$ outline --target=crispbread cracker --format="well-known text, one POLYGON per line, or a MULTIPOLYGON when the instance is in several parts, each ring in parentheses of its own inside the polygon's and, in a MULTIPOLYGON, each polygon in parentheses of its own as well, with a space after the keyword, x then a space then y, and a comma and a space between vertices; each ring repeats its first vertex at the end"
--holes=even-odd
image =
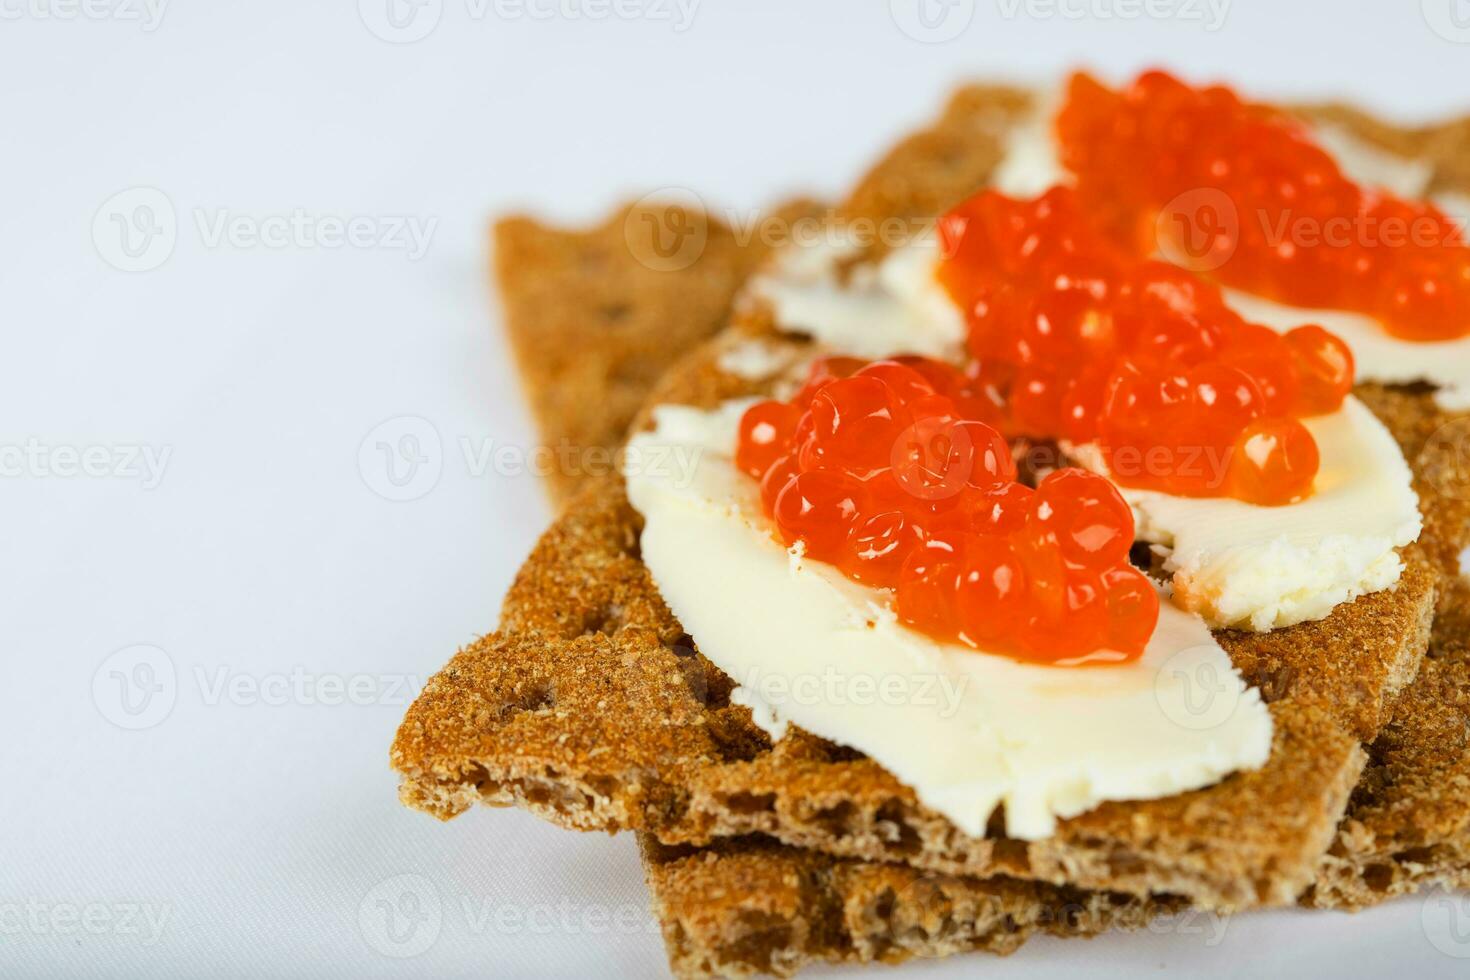
MULTIPOLYGON (((501 630, 462 652, 425 690, 406 720, 394 750, 407 802, 447 818, 477 801, 522 805, 566 826, 646 830, 667 843, 698 843, 756 832, 846 857, 904 862, 948 873, 1013 876, 1131 893, 1171 892, 1214 907, 1289 902, 1309 883, 1342 813, 1364 758, 1358 742, 1380 702, 1408 677, 1426 643, 1437 577, 1415 549, 1407 552, 1408 569, 1399 588, 1345 604, 1326 620, 1262 636, 1233 633, 1225 637, 1243 671, 1269 698, 1277 729, 1271 760, 1260 771, 1235 775, 1213 786, 1161 800, 1106 804, 1061 824, 1055 837, 1035 842, 968 837, 916 801, 914 794, 876 764, 797 733, 772 748, 744 708, 728 704, 731 681, 696 653, 637 558, 638 515, 626 504, 619 479, 587 486, 533 552, 506 598, 501 630), (1340 653, 1325 670, 1319 647, 1326 642, 1340 653)), ((746 339, 734 333, 706 345, 667 378, 652 401, 707 405, 759 390, 760 383, 721 372, 719 352, 746 339)), ((766 342, 800 351, 802 342, 772 337, 766 342)))
MULTIPOLYGON (((1465 885, 1465 815, 1470 812, 1470 789, 1463 778, 1466 754, 1463 716, 1457 731, 1453 711, 1425 692, 1427 683, 1446 684, 1444 671, 1435 665, 1404 697, 1405 710, 1372 749, 1372 758, 1318 882, 1307 898, 1317 904, 1363 905, 1427 881, 1465 885), (1383 814, 1424 812, 1423 800, 1432 798, 1440 803, 1433 821, 1419 821, 1409 826, 1387 819, 1383 814)), ((741 900, 717 901, 718 914, 700 896, 749 881, 754 868, 773 868, 795 862, 833 860, 786 848, 723 841, 718 847, 662 862, 649 857, 647 864, 675 966, 721 950, 751 951, 750 942, 728 945, 728 928, 743 929, 750 921, 741 900), (667 868, 698 861, 698 878, 671 874, 667 868), (706 916, 704 933, 690 926, 688 916, 706 916), (669 883, 698 880, 697 890, 669 883)), ((1470 172, 1464 173, 1470 125, 1462 123, 1409 134, 1377 123, 1379 133, 1365 131, 1361 118, 1347 111, 1343 120, 1365 136, 1399 153, 1417 153, 1437 160, 1436 188, 1470 187, 1470 172)), ((718 751, 740 757, 761 751, 762 736, 739 724, 729 724, 730 709, 717 709, 707 714, 725 720, 708 726, 718 751)), ((1436 625, 1436 644, 1443 649, 1464 650, 1468 645, 1464 617, 1467 606, 1463 581, 1456 580, 1446 592, 1460 603, 1446 608, 1436 625)), ((904 199, 903 183, 924 178, 888 172, 880 165, 854 199, 870 202, 861 210, 882 215, 887 199, 904 199)), ((696 692, 719 700, 723 679, 675 637, 676 668, 696 692)), ((919 161, 906 162, 916 146, 941 147, 944 154, 958 152, 961 159, 974 140, 957 139, 959 151, 949 150, 945 133, 959 128, 942 122, 935 130, 910 139, 884 164, 919 169, 919 161)), ((1384 687, 1377 692, 1360 689, 1356 707, 1342 719, 1358 734, 1366 735, 1383 723, 1384 687)), ((544 771, 531 778, 528 803, 545 807, 568 786, 564 776, 544 771)), ((963 90, 953 101, 945 119, 950 121, 965 104, 980 105, 970 118, 995 114, 985 90, 963 90)), ((811 945, 791 942, 783 953, 776 943, 767 948, 768 963, 777 963, 783 955, 801 960, 834 957, 829 949, 813 952, 811 945)), ((1419 423, 1411 409, 1398 419, 1386 417, 1414 461, 1419 423)), ((594 339, 592 357, 619 358, 630 339, 611 334, 594 339)), ((598 622, 612 607, 594 605, 592 612, 570 610, 558 627, 580 617, 594 635, 609 622, 598 622)), ((906 951, 917 956, 967 948, 994 948, 987 940, 947 947, 923 948, 923 929, 907 934, 919 937, 920 946, 906 951)), ((928 873, 886 865, 843 860, 842 867, 869 869, 870 873, 932 876, 928 873)), ((542 412, 547 441, 576 430, 559 428, 559 419, 542 412)), ((1268 687, 1292 684, 1292 672, 1264 672, 1268 687)), ((532 680, 522 706, 537 705, 547 694, 532 680)), ((954 921, 973 938, 983 935, 983 927, 966 924, 964 912, 955 912, 954 921)), ((588 296, 589 284, 571 277, 564 283, 574 295, 588 296)), ((583 802, 610 788, 607 783, 586 786, 583 802)), ((1007 96, 1002 114, 1012 114, 1025 97, 1007 96)), ((786 913, 797 918, 810 917, 809 909, 798 903, 786 913)), ((989 887, 994 882, 947 878, 968 887, 989 887)), ((595 337, 586 333, 566 338, 579 347, 595 337)), ((817 754, 840 751, 811 739, 817 754)), ((626 811, 610 820, 588 822, 602 827, 627 817, 626 811)), ((535 370, 527 372, 533 394, 537 386, 535 370)), ((522 369, 536 354, 522 351, 522 369)), ((1384 415, 1371 393, 1361 393, 1384 415)), ((517 275, 502 268, 502 282, 517 275)), ((759 967, 759 960, 746 960, 746 968, 759 967)), ((934 195, 936 209, 947 199, 934 195)), ((674 283, 666 279, 661 288, 674 289, 674 283)), ((574 810, 578 800, 561 801, 574 810)), ((839 958, 854 958, 850 952, 838 952, 839 958)), ((1333 110, 1313 110, 1314 114, 1329 115, 1333 110)), ((635 351, 647 341, 630 343, 635 351)), ((670 346, 670 355, 683 348, 670 346)), ((657 332, 644 337, 659 340, 657 332)))
MULTIPOLYGON (((494 266, 508 334, 536 421, 558 464, 548 476, 547 487, 559 504, 593 467, 581 463, 586 449, 616 446, 650 388, 678 356, 723 326, 735 291, 767 253, 765 237, 745 237, 708 214, 697 199, 666 202, 656 198, 625 207, 596 228, 582 232, 547 228, 524 216, 504 218, 494 228, 494 266)), ((775 221, 792 221, 816 208, 810 201, 796 201, 772 212, 775 221)))

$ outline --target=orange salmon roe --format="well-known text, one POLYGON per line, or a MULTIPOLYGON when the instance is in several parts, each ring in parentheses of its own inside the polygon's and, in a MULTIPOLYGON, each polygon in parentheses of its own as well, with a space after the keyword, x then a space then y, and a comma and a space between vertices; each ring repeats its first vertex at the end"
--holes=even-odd
POLYGON ((1470 250, 1453 222, 1438 208, 1353 184, 1300 124, 1271 109, 1245 104, 1226 87, 1192 88, 1163 72, 1149 72, 1118 93, 1083 75, 1074 75, 1056 125, 1062 163, 1075 174, 1081 203, 1119 241, 1147 253, 1159 248, 1196 271, 1207 271, 1222 283, 1286 303, 1357 311, 1381 321, 1394 336, 1417 341, 1452 339, 1470 335, 1470 250))
POLYGON ((987 190, 942 216, 938 228, 944 255, 937 276, 967 317, 973 386, 989 395, 996 421, 1007 434, 1099 444, 1112 479, 1123 485, 1185 496, 1229 496, 1265 506, 1289 503, 1309 495, 1320 463, 1315 441, 1299 419, 1337 410, 1352 386, 1352 353, 1342 341, 1319 326, 1302 326, 1284 335, 1246 322, 1225 305, 1219 288, 1168 263, 1139 259, 1097 232, 1080 208, 1076 192, 1060 186, 1033 200, 1015 200, 987 190))
POLYGON ((1140 656, 1157 623, 1160 599, 1144 574, 1127 563, 1135 532, 1132 512, 1109 481, 1079 469, 1054 471, 1034 490, 1019 483, 1009 447, 997 429, 981 420, 996 410, 974 379, 941 362, 912 356, 867 363, 844 357, 816 361, 805 386, 790 402, 763 401, 749 408, 741 422, 735 464, 760 484, 762 504, 787 543, 803 542, 807 557, 835 565, 854 580, 894 590, 896 615, 905 623, 942 640, 957 640, 991 652, 1039 662, 1075 661, 1106 649, 1118 663, 1140 656))

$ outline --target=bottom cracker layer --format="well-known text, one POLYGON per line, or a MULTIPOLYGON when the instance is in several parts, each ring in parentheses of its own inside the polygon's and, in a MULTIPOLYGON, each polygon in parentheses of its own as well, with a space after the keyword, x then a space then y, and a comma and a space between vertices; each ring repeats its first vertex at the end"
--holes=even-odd
POLYGON ((1043 885, 1006 878, 979 879, 922 872, 908 866, 837 859, 759 839, 737 840, 706 848, 668 848, 640 834, 646 875, 674 974, 683 978, 768 973, 783 977, 812 962, 896 963, 914 957, 941 957, 975 950, 1008 955, 1034 935, 1091 937, 1113 929, 1139 929, 1157 916, 1185 909, 1184 901, 1165 897, 1148 898, 1043 885))

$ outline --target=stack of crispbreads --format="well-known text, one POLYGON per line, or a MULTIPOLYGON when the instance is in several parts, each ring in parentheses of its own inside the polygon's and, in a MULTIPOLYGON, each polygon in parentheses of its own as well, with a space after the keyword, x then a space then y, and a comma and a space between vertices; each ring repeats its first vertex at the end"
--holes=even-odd
MULTIPOLYGON (((1427 526, 1398 587, 1339 607, 1327 619, 1265 634, 1218 633, 1244 677, 1262 690, 1276 725, 1271 757, 1261 769, 1162 800, 1107 804, 1060 823, 1054 837, 1031 842, 1004 837, 997 820, 984 838, 967 837, 870 759, 794 728, 776 745, 730 697, 734 682, 703 657, 665 605, 639 557, 639 517, 627 502, 620 477, 559 475, 551 486, 562 512, 529 557, 506 598, 499 628, 458 653, 411 707, 391 751, 404 802, 447 820, 476 804, 518 805, 573 830, 636 830, 674 972, 688 976, 791 971, 810 961, 890 961, 974 950, 1011 952, 1031 934, 1086 935, 1136 925, 1187 905, 1222 911, 1291 903, 1355 909, 1432 884, 1470 887, 1470 617, 1458 555, 1470 542, 1470 418, 1444 413, 1427 390, 1362 385, 1357 392, 1394 432, 1416 473, 1427 526)), ((512 341, 547 443, 611 447, 658 401, 703 405, 768 390, 773 381, 723 371, 722 354, 759 337, 775 359, 798 360, 810 342, 777 333, 759 304, 734 304, 738 289, 769 251, 698 212, 680 211, 705 244, 697 260, 678 269, 652 268, 627 242, 639 212, 625 210, 591 232, 567 233, 515 218, 497 227, 497 274, 512 341)), ((1025 116, 1031 96, 1015 89, 972 87, 959 90, 939 120, 893 149, 835 212, 842 218, 931 218, 986 183, 1006 128, 1025 116)), ((1438 188, 1470 190, 1470 120, 1410 132, 1337 106, 1300 110, 1342 125, 1387 150, 1431 163, 1438 188)), ((790 218, 816 209, 801 202, 780 212, 790 218)))

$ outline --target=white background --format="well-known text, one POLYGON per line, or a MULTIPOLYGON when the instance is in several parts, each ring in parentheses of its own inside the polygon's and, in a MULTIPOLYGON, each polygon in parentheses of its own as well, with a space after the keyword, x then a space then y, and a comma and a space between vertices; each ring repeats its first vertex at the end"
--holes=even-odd
MULTIPOLYGON (((948 41, 904 33, 888 2, 698 2, 687 24, 671 4, 623 0, 630 19, 529 0, 529 7, 431 0, 407 31, 434 28, 412 44, 385 26, 386 2, 170 2, 160 16, 109 0, 0 0, 0 464, 0 975, 656 975, 664 970, 631 839, 562 833, 518 812, 476 812, 445 826, 399 806, 385 756, 406 691, 495 621, 499 598, 549 514, 532 476, 475 470, 462 445, 526 447, 532 440, 485 281, 487 220, 514 207, 585 223, 626 197, 664 186, 697 187, 712 205, 745 210, 793 191, 837 195, 885 145, 932 113, 956 81, 989 75, 1041 80, 1081 60, 1116 74, 1161 61, 1197 80, 1226 78, 1261 96, 1344 96, 1413 121, 1470 107, 1470 4, 1235 0, 1217 25, 1204 5, 1125 20, 1129 0, 1031 1, 929 0, 948 41), (393 239, 330 248, 327 226, 281 246, 213 238, 214 222, 236 218, 247 231, 298 209, 312 222, 365 218, 368 236, 388 234, 397 216, 433 225, 426 252, 412 256, 393 239), (128 272, 114 215, 176 230, 139 254, 148 271, 128 272), (413 452, 429 461, 406 488, 389 484, 379 443, 413 452), (168 453, 160 479, 126 457, 168 453), (65 475, 88 447, 99 475, 65 475), (352 704, 333 685, 357 685, 352 704)), ((1465 974, 1470 930, 1452 939, 1448 903, 1407 900, 1359 917, 1289 912, 1238 917, 1214 945, 1209 921, 1084 943, 1037 941, 1015 957, 910 967, 914 975, 1095 973, 1465 974)))

